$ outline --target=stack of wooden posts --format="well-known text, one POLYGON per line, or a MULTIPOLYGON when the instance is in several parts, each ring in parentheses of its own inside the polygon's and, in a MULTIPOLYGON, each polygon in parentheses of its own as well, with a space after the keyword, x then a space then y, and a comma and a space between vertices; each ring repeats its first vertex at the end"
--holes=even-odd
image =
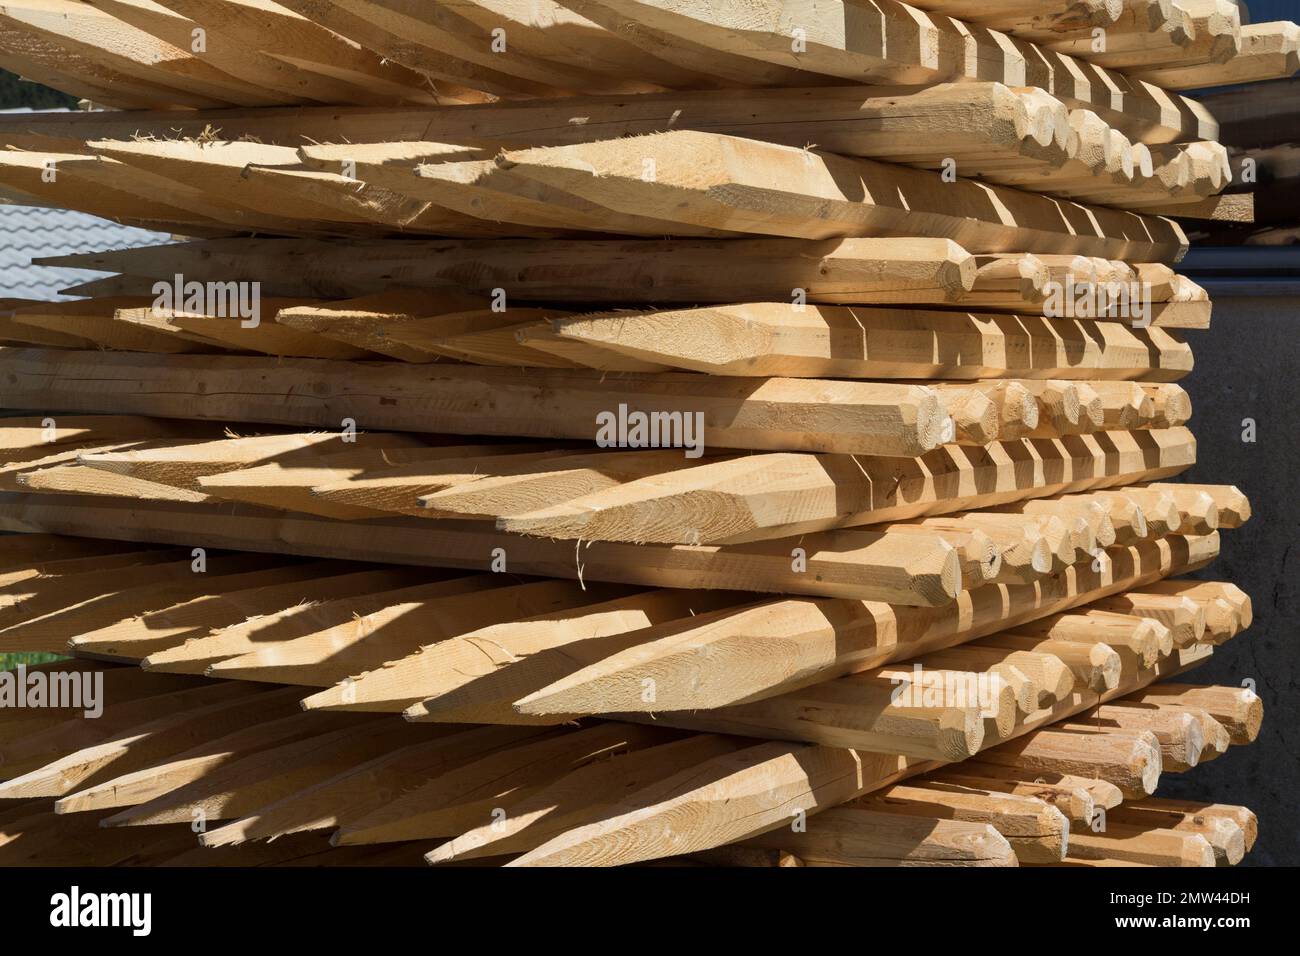
POLYGON ((1157 782, 1255 738, 1263 705, 1250 689, 1192 684, 1182 675, 1251 624, 1251 600, 1231 582, 1191 580, 1252 510, 1237 488, 1170 481, 1195 463, 1185 333, 1209 326, 1208 295, 1173 269, 1187 247, 1179 219, 1248 219, 1250 195, 1220 195, 1235 175, 1208 110, 1176 91, 1295 72, 1295 24, 1246 25, 1228 0, 933 0, 830 3, 805 23, 796 4, 618 0, 419 2, 412 0, 23 0, 0 8, 0 65, 117 109, 0 118, 0 190, 10 202, 57 205, 174 233, 175 241, 44 260, 109 274, 65 291, 75 299, 0 302, 0 530, 0 610, 0 653, 71 653, 23 674, 32 687, 102 680, 104 709, 0 707, 0 864, 193 865, 626 865, 1235 865, 1256 839, 1249 808, 1162 800, 1157 782))

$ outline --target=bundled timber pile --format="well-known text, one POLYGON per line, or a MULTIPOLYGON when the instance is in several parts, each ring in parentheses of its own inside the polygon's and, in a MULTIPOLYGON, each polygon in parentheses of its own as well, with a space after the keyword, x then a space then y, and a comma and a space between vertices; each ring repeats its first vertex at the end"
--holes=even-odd
POLYGON ((1296 24, 1247 24, 1229 0, 842 0, 804 22, 799 4, 614 0, 420 2, 408 0, 23 0, 0 7, 0 66, 83 97, 101 110, 0 117, 0 191, 7 201, 68 208, 164 232, 157 244, 42 259, 105 274, 42 300, 0 301, 0 531, 0 643, 0 654, 68 654, 0 675, 0 865, 251 865, 1208 866, 1237 864, 1257 837, 1248 807, 1165 800, 1158 784, 1257 736, 1263 703, 1249 688, 1199 684, 1191 670, 1251 625, 1251 599, 1232 582, 1195 578, 1252 510, 1237 487, 1175 481, 1197 461, 1185 376, 1212 307, 1205 290, 1175 270, 1188 245, 1181 221, 1250 219, 1212 114, 1182 90, 1290 75, 1300 54, 1296 24))

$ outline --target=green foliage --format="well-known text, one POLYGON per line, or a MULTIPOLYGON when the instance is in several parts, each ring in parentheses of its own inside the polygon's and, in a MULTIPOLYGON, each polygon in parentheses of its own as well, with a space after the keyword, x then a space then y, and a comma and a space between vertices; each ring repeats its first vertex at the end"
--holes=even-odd
POLYGON ((9 670, 15 668, 20 664, 36 664, 63 659, 62 655, 50 653, 0 653, 0 670, 9 670))
POLYGON ((23 79, 7 71, 0 70, 0 109, 8 109, 26 107, 37 109, 76 108, 78 98, 23 79))

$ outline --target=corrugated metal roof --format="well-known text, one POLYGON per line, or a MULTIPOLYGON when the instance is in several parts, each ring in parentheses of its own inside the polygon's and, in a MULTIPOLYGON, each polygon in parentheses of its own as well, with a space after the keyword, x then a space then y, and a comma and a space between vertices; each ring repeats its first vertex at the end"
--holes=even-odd
POLYGON ((30 265, 32 258, 168 242, 168 235, 122 225, 86 214, 64 210, 21 206, 0 205, 0 297, 48 299, 65 298, 57 295, 58 290, 105 275, 98 272, 30 265))

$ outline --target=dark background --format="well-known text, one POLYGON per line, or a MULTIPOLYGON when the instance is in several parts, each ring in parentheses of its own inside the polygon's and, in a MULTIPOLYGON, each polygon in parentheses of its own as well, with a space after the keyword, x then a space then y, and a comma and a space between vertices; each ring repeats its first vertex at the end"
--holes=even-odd
POLYGON ((1260 833, 1257 844, 1241 865, 1300 865, 1300 820, 1297 816, 1300 788, 1300 636, 1296 608, 1300 569, 1300 421, 1300 338, 1300 275, 1291 295, 1255 297, 1228 294, 1207 281, 1214 304, 1211 329, 1186 333, 1195 355, 1195 371, 1179 383, 1191 393, 1194 415, 1190 425, 1198 441, 1197 465, 1182 477, 1190 482, 1235 484, 1252 500, 1253 516, 1242 528, 1222 532, 1222 556, 1196 577, 1233 581, 1253 599, 1254 623, 1243 635, 1217 649, 1211 660, 1181 679, 1198 683, 1238 684, 1252 678, 1266 708, 1260 737, 1250 746, 1234 747, 1218 759, 1183 774, 1163 774, 1160 796, 1247 805, 1259 815, 1260 833), (1241 442, 1243 418, 1256 419, 1256 443, 1241 442))
POLYGON ((1245 0, 1245 5, 1249 12, 1249 21, 1257 23, 1276 20, 1296 20, 1300 10, 1300 0, 1245 0))

